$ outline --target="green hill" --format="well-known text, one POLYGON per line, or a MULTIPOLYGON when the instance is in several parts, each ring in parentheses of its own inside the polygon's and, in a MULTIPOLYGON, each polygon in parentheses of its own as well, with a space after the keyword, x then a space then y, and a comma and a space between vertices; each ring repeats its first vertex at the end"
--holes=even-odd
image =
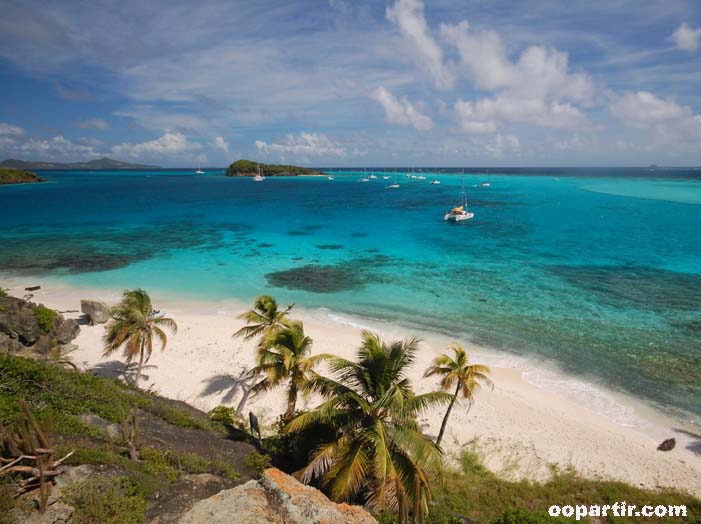
POLYGON ((313 169, 290 165, 284 165, 257 163, 249 160, 242 159, 234 162, 227 168, 226 176, 247 176, 251 177, 256 175, 259 167, 261 172, 265 176, 289 176, 312 175, 321 175, 322 173, 317 170, 313 169))
POLYGON ((14 184, 25 183, 40 182, 45 181, 35 174, 30 172, 18 169, 0 169, 0 185, 7 184, 14 184))

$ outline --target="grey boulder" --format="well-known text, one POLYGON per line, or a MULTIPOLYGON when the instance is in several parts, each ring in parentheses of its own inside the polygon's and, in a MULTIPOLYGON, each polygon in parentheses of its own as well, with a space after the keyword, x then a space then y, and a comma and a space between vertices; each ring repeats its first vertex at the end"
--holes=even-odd
POLYGON ((110 307, 106 303, 98 301, 88 300, 81 300, 81 310, 88 318, 91 324, 91 325, 104 323, 108 321, 111 313, 110 307))

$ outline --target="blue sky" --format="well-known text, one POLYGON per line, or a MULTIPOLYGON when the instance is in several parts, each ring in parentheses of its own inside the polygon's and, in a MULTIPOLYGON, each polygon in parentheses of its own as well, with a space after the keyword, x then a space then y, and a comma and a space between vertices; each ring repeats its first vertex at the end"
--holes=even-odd
POLYGON ((0 0, 0 158, 76 161, 102 156, 166 166, 225 165, 237 158, 326 166, 407 165, 701 165, 701 1, 652 1, 628 0, 582 1, 394 0, 390 2, 329 0, 288 2, 185 1, 72 1, 0 0))

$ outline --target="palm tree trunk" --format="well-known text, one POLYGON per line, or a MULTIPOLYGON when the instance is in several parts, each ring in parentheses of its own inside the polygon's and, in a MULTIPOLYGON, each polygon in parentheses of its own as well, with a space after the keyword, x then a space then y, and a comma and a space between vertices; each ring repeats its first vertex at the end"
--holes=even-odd
POLYGON ((140 350, 140 357, 136 375, 135 380, 135 385, 138 389, 138 387, 142 372, 144 357, 144 343, 142 339, 140 350))
POLYGON ((283 417, 283 421, 286 423, 292 420, 294 416, 298 391, 297 385, 294 375, 290 381, 290 385, 288 391, 287 405, 287 409, 283 417))
POLYGON ((448 407, 445 415, 442 422, 438 437, 437 436, 436 445, 440 446, 441 441, 443 437, 447 424, 448 419, 454 404, 456 400, 462 384, 459 379, 456 389, 448 407))

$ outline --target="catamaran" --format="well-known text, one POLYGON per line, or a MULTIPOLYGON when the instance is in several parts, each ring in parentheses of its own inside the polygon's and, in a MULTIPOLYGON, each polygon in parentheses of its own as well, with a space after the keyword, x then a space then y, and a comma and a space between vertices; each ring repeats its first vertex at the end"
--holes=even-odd
POLYGON ((257 173, 253 180, 256 182, 260 182, 265 180, 265 177, 261 174, 260 167, 261 166, 257 165, 257 173))
POLYGON ((464 177, 462 181, 461 200, 461 205, 453 208, 444 215, 444 220, 447 221, 459 222, 465 220, 471 219, 474 217, 474 213, 470 212, 467 207, 467 203, 466 194, 464 188, 464 177))

